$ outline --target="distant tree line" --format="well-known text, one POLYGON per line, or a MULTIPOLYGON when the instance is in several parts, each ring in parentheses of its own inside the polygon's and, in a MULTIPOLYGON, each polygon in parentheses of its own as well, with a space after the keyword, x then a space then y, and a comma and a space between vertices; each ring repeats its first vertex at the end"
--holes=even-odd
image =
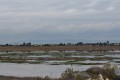
POLYGON ((22 44, 7 44, 9 43, 5 44, 1 44, 0 46, 22 46, 29 47, 34 46, 38 47, 47 46, 120 46, 120 43, 111 43, 108 41, 104 42, 103 42, 89 43, 79 42, 72 44, 74 43, 65 43, 51 44, 32 44, 31 42, 25 43, 27 42, 23 42, 22 44))

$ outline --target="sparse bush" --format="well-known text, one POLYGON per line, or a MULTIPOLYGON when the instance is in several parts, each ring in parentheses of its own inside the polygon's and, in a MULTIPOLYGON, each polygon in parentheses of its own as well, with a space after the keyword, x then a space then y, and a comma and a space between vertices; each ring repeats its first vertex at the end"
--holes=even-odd
POLYGON ((92 67, 88 69, 87 68, 86 72, 94 74, 103 74, 103 72, 104 72, 102 68, 98 67, 92 67))
POLYGON ((116 72, 118 71, 116 70, 119 70, 117 66, 116 65, 112 65, 109 63, 108 63, 103 66, 104 74, 105 75, 109 78, 113 80, 120 80, 120 74, 119 76, 116 72))
POLYGON ((78 72, 80 73, 76 73, 75 80, 85 80, 89 78, 90 78, 92 77, 85 72, 78 72))
POLYGON ((45 76, 44 80, 51 80, 49 76, 45 76))
POLYGON ((74 73, 73 69, 69 68, 67 68, 65 72, 61 74, 62 80, 75 80, 75 71, 74 73))
POLYGON ((97 67, 93 67, 86 70, 86 72, 92 77, 90 78, 94 78, 97 79, 99 74, 100 74, 105 78, 109 78, 111 80, 120 80, 120 75, 118 75, 117 71, 120 69, 115 65, 113 65, 109 63, 108 63, 106 64, 101 68, 97 67))
POLYGON ((67 68, 65 72, 61 74, 61 80, 85 80, 89 78, 90 78, 90 77, 87 73, 83 71, 84 72, 75 71, 71 68, 67 68))
POLYGON ((37 77, 37 80, 54 80, 52 79, 48 76, 43 77, 45 78, 41 77, 37 77))
POLYGON ((104 72, 102 68, 96 67, 92 67, 86 70, 86 71, 91 77, 92 78, 97 79, 99 75, 99 74, 103 74, 103 72, 104 72))

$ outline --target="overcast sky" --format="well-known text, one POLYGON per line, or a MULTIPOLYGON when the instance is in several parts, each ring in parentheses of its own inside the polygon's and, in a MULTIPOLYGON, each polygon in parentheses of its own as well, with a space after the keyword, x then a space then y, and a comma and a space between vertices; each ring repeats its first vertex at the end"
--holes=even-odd
POLYGON ((120 39, 120 8, 120 0, 0 0, 0 43, 14 43, 24 42, 45 43, 67 42, 90 41, 108 41, 106 40, 115 41, 119 41, 120 39))

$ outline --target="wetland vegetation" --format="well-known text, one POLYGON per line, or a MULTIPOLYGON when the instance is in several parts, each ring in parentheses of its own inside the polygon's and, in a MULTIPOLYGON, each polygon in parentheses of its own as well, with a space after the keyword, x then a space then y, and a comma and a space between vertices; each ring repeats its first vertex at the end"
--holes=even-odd
MULTIPOLYGON (((103 65, 108 64, 106 63, 110 63, 113 65, 118 65, 116 66, 120 67, 120 56, 119 52, 90 52, 92 53, 83 52, 75 51, 77 52, 71 51, 64 52, 54 51, 41 51, 37 52, 1 52, 0 55, 0 71, 1 69, 0 75, 2 75, 1 79, 2 78, 5 76, 17 76, 13 78, 20 78, 17 80, 22 80, 22 76, 24 78, 25 76, 26 80, 30 78, 34 80, 70 80, 66 78, 63 74, 67 76, 69 75, 66 75, 66 70, 70 71, 68 70, 69 67, 71 72, 71 69, 73 73, 71 74, 70 72, 70 75, 74 76, 74 79, 71 80, 87 80, 85 79, 88 78, 98 78, 98 76, 98 74, 92 75, 90 75, 94 73, 90 73, 89 75, 90 70, 87 70, 92 68, 92 70, 97 67, 97 71, 99 69, 103 70, 103 65), (83 74, 87 75, 88 76, 83 79, 83 74), (8 73, 12 71, 14 73, 8 73), (77 73, 76 75, 76 72, 79 72, 79 74, 77 73), (35 78, 38 76, 39 76, 39 78, 35 78), (81 79, 78 79, 79 78, 81 79)), ((106 73, 104 71, 104 74, 100 72, 104 77, 106 77, 106 73)), ((113 80, 111 77, 108 77, 112 80, 113 80)), ((114 80, 118 80, 119 79, 114 79, 114 80)), ((120 70, 116 71, 119 72, 119 71, 120 70)), ((117 74, 119 74, 118 72, 117 74)))
POLYGON ((38 52, 34 53, 32 52, 20 53, 22 52, 16 53, 15 52, 11 53, 13 52, 3 53, 1 51, 0 56, 0 62, 4 62, 17 63, 24 63, 37 64, 41 64, 45 63, 50 64, 59 64, 57 65, 66 64, 74 64, 91 65, 91 64, 93 65, 104 64, 108 62, 112 62, 119 65, 120 61, 120 55, 119 53, 111 52, 98 52, 90 53, 74 52, 51 52, 46 51, 42 52, 38 52))

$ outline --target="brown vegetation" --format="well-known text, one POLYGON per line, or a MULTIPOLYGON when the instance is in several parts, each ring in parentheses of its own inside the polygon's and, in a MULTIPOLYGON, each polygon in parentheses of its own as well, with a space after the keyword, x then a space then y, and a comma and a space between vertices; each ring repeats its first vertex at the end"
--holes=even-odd
POLYGON ((65 51, 70 50, 68 51, 72 50, 71 51, 73 50, 80 51, 107 51, 111 50, 112 51, 116 50, 120 50, 120 46, 96 46, 85 45, 81 46, 41 46, 43 47, 37 46, 0 46, 0 51, 65 51))

